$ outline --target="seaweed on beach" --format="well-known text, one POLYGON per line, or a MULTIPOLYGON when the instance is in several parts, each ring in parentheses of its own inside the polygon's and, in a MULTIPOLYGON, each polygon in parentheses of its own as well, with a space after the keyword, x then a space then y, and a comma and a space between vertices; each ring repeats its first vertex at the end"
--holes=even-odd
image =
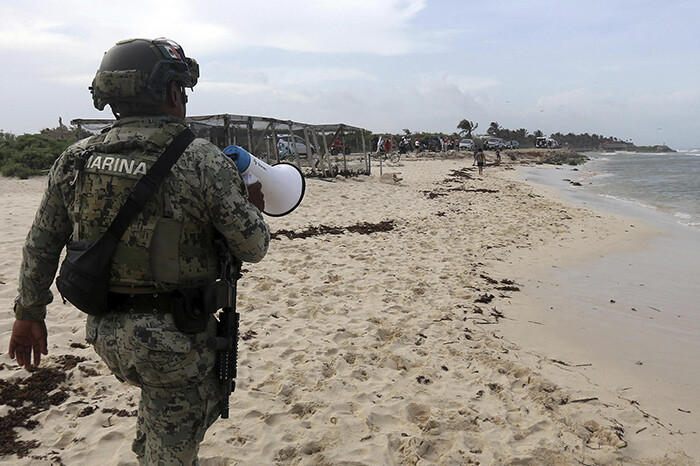
POLYGON ((459 170, 454 170, 448 175, 450 176, 443 181, 448 182, 458 181, 462 179, 473 179, 473 178, 470 172, 474 171, 474 168, 463 168, 459 170))
POLYGON ((487 283, 492 284, 497 284, 498 282, 498 281, 494 279, 483 273, 479 275, 481 276, 480 277, 487 281, 487 283))
POLYGON ((499 286, 494 289, 496 289, 500 291, 516 291, 514 292, 520 291, 520 288, 516 286, 508 285, 504 286, 499 286))
POLYGON ((496 297, 492 294, 485 293, 475 300, 476 303, 480 303, 487 304, 491 302, 491 301, 496 297))
POLYGON ((41 412, 48 410, 52 406, 58 406, 69 398, 69 389, 63 385, 67 377, 65 372, 75 367, 86 358, 69 355, 62 355, 57 358, 55 367, 32 368, 30 376, 11 380, 0 380, 0 405, 5 405, 13 408, 4 416, 0 417, 0 457, 16 453, 20 457, 27 456, 32 450, 41 444, 36 440, 26 441, 18 440, 18 434, 15 429, 21 427, 31 431, 38 426, 38 422, 30 418, 41 412))
MULTIPOLYGON (((446 189, 446 191, 451 192, 459 191, 463 192, 476 193, 497 193, 500 191, 498 190, 483 188, 467 188, 463 186, 459 186, 446 189)), ((434 199, 438 197, 443 197, 447 195, 447 193, 442 191, 421 191, 430 199, 434 199)))
POLYGON ((278 230, 270 234, 270 239, 279 239, 282 237, 286 237, 290 239, 301 239, 323 235, 340 235, 347 232, 351 233, 368 234, 379 232, 388 232, 395 228, 395 220, 389 220, 376 223, 361 222, 356 224, 345 227, 338 227, 325 225, 311 226, 301 231, 287 230, 278 230))
POLYGON ((447 194, 443 192, 433 191, 422 191, 422 193, 426 195, 429 199, 434 199, 434 198, 446 196, 447 194))

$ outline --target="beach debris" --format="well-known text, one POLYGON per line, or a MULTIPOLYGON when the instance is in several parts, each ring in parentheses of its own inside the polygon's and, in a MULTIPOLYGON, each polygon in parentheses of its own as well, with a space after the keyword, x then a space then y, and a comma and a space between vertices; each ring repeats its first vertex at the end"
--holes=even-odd
POLYGON ((516 291, 514 292, 520 291, 520 288, 516 286, 506 285, 508 286, 499 286, 494 289, 496 289, 500 291, 516 291))
POLYGON ((690 410, 686 410, 679 408, 678 407, 678 411, 688 414, 691 414, 691 411, 690 410))
POLYGON ((257 336, 257 332, 251 329, 252 330, 247 330, 241 337, 242 340, 246 341, 251 339, 257 336))
POLYGON ((596 397, 590 397, 588 398, 583 398, 579 399, 571 400, 566 401, 566 403, 583 403, 592 401, 596 401, 599 399, 596 397))
POLYGON ((85 376, 88 377, 93 377, 101 375, 101 374, 94 369, 92 368, 87 368, 83 366, 78 366, 79 371, 85 376))
POLYGON ((484 294, 475 300, 475 302, 480 303, 487 304, 491 302, 495 297, 493 294, 484 294))
POLYGON ((422 193, 426 195, 429 199, 434 199, 434 198, 446 196, 446 193, 441 192, 429 191, 422 191, 422 193))
POLYGON ((500 191, 498 190, 483 188, 476 188, 474 189, 464 189, 465 192, 485 193, 497 193, 500 191))
POLYGON ((345 227, 338 227, 325 225, 313 226, 309 226, 304 230, 297 232, 293 230, 279 230, 270 234, 270 239, 279 239, 282 237, 286 237, 290 239, 302 239, 315 236, 326 235, 340 235, 346 232, 364 234, 370 234, 378 232, 387 232, 392 230, 396 227, 394 219, 375 223, 362 222, 345 227))
POLYGON ((616 303, 616 302, 613 298, 612 300, 611 298, 610 303, 616 303))
POLYGON ((490 314, 491 316, 496 318, 496 322, 498 322, 498 319, 501 318, 505 318, 505 315, 494 307, 494 308, 491 309, 491 313, 490 314))
POLYGON ((118 417, 136 417, 138 413, 137 410, 129 411, 123 409, 111 408, 102 408, 102 413, 112 414, 116 415, 118 417))
POLYGON ((96 408, 91 406, 87 406, 76 416, 81 417, 85 417, 89 415, 93 414, 96 409, 96 408))
POLYGON ((0 404, 11 408, 6 415, 0 417, 0 457, 16 453, 20 457, 27 456, 31 451, 39 446, 40 442, 35 440, 27 441, 18 440, 18 434, 15 429, 21 427, 31 431, 39 425, 38 421, 29 419, 37 414, 47 410, 52 406, 58 406, 69 398, 69 389, 63 385, 67 377, 65 372, 74 368, 80 362, 85 361, 85 358, 72 355, 62 355, 55 358, 55 366, 36 368, 31 370, 31 376, 9 380, 0 380, 0 404))
POLYGON ((593 365, 589 363, 583 364, 570 364, 561 360, 555 359, 550 359, 550 361, 567 367, 587 367, 593 365))
POLYGON ((422 375, 420 375, 416 377, 417 382, 420 384, 427 385, 431 383, 431 380, 428 378, 422 375))

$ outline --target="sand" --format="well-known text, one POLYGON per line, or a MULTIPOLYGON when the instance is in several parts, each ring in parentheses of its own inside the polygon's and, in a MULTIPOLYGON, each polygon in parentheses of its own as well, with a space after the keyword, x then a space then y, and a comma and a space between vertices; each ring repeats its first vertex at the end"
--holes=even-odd
MULTIPOLYGON (((217 421, 207 434, 200 451, 201 465, 318 464, 698 464, 698 430, 697 379, 672 390, 686 397, 678 406, 675 399, 635 399, 618 381, 596 376, 600 354, 557 353, 560 346, 539 344, 553 340, 564 319, 539 311, 538 286, 551 285, 547 295, 568 303, 567 294, 550 275, 553 267, 586 267, 590 260, 617 251, 638 252, 661 233, 656 229, 624 218, 569 204, 548 191, 517 180, 512 166, 488 167, 480 178, 470 157, 432 160, 407 159, 384 166, 384 174, 332 180, 308 179, 305 201, 291 216, 269 219, 272 232, 292 231, 273 240, 268 256, 259 264, 245 265, 237 302, 242 316, 238 386, 231 400, 231 419, 217 421)), ((84 316, 58 299, 48 307, 49 353, 41 367, 52 368, 56 387, 47 407, 31 417, 37 424, 15 428, 16 438, 3 437, 3 442, 38 442, 10 445, 26 456, 0 455, 0 464, 136 464, 130 445, 134 432, 138 389, 120 384, 84 341, 84 316)), ((22 245, 45 185, 43 179, 0 179, 0 382, 6 385, 28 377, 28 372, 16 368, 7 353, 22 245)), ((615 333, 605 325, 606 315, 596 315, 598 333, 585 334, 591 348, 615 333)), ((654 378, 653 365, 634 366, 642 370, 630 384, 654 378)), ((0 406, 4 426, 15 408, 0 406)), ((603 301, 612 299, 593 290, 590 294, 603 301)))

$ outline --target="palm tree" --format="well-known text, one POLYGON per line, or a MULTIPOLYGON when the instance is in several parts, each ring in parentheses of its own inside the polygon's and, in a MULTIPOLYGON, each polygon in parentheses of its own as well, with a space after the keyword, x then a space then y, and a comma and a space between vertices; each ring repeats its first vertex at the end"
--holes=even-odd
POLYGON ((464 119, 459 122, 458 127, 456 128, 461 129, 460 134, 462 134, 466 133, 466 137, 471 139, 472 137, 472 131, 475 131, 478 126, 478 123, 474 123, 468 120, 464 119))
POLYGON ((487 134, 492 135, 490 136, 498 137, 498 136, 502 129, 498 123, 499 122, 491 122, 490 126, 487 130, 487 134))

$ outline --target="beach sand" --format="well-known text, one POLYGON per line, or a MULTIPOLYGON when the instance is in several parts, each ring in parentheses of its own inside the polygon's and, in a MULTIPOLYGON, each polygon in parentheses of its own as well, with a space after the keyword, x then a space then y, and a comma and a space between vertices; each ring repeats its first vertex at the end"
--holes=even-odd
MULTIPOLYGON (((572 331, 572 350, 565 352, 569 319, 557 307, 574 307, 569 292, 557 279, 558 270, 595 270, 597 258, 642 250, 662 232, 648 225, 567 203, 548 190, 517 180, 513 166, 488 167, 480 178, 470 157, 422 160, 407 158, 369 176, 331 180, 308 179, 306 198, 293 215, 268 219, 275 238, 263 263, 245 265, 237 299, 242 321, 237 389, 231 400, 230 420, 218 420, 209 430, 199 452, 201 465, 318 464, 519 464, 698 464, 698 377, 671 386, 674 397, 653 397, 636 385, 651 380, 664 390, 660 368, 644 355, 615 358, 583 348, 605 348, 601 341, 616 337, 620 316, 586 309, 596 323, 583 334, 572 331), (605 377, 610 368, 634 359, 629 376, 605 377), (544 302, 542 292, 554 301, 544 302)), ((58 297, 48 309, 49 353, 41 365, 47 369, 35 383, 45 393, 29 423, 3 433, 3 452, 23 452, 0 456, 0 464, 136 464, 131 448, 139 390, 119 383, 84 341, 84 316, 58 297)), ((0 178, 0 380, 5 395, 15 382, 26 383, 28 372, 16 368, 7 353, 22 245, 45 185, 44 179, 17 180, 0 178)), ((595 301, 626 300, 592 286, 586 293, 595 301)), ((3 427, 19 416, 12 406, 0 406, 3 427)), ((698 340, 698 329, 688 328, 686 338, 698 340)))

